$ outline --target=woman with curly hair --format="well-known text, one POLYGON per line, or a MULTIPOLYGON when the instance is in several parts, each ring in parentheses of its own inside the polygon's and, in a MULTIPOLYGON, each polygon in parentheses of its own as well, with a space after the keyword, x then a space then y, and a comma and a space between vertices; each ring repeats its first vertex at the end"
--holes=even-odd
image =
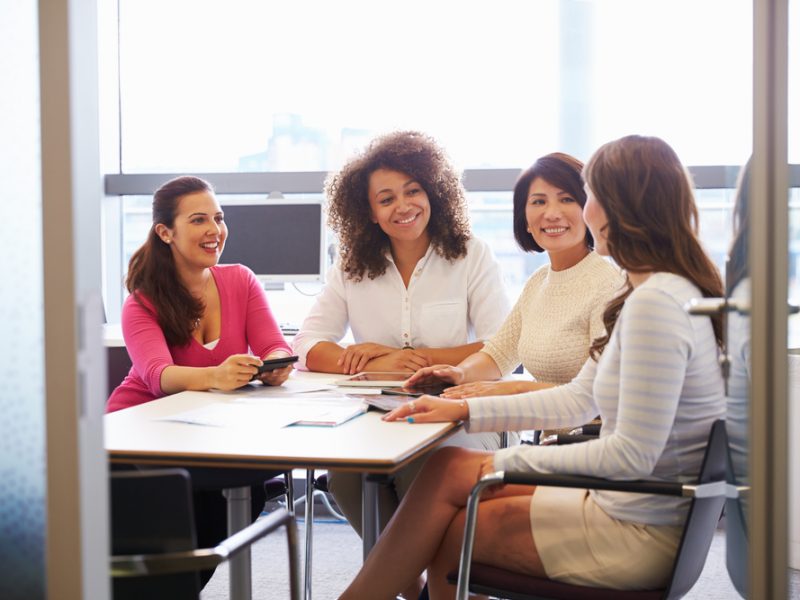
POLYGON ((368 148, 326 182, 329 226, 339 235, 340 261, 327 275, 327 285, 303 323, 292 345, 300 358, 298 366, 307 370, 350 374, 362 371, 412 371, 436 363, 456 364, 483 346, 481 341, 490 337, 501 323, 509 307, 498 264, 486 244, 470 235, 464 191, 458 174, 434 139, 418 132, 397 132, 375 139, 368 148), (355 343, 344 348, 338 344, 350 326, 355 343))
MULTIPOLYGON (((379 137, 327 181, 329 226, 338 234, 341 248, 339 264, 328 272, 326 286, 295 337, 292 348, 300 358, 298 367, 315 371, 351 373, 362 371, 412 371, 436 363, 456 364, 479 349, 503 321, 509 309, 500 269, 487 244, 470 235, 463 185, 441 147, 430 137, 419 132, 403 131, 379 137), (350 327, 355 343, 345 348, 338 344, 350 327)), ((361 531, 361 476, 357 473, 331 472, 328 486, 356 531, 361 531)), ((385 524, 422 463, 416 461, 397 474, 392 487, 382 487, 380 494, 380 518, 385 524)), ((452 437, 449 443, 483 449, 497 449, 501 443, 499 433, 461 434, 452 437)))

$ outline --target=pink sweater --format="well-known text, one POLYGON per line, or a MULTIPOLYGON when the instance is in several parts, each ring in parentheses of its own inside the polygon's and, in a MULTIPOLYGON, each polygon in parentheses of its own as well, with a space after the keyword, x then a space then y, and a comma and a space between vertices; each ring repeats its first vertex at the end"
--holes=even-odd
POLYGON ((125 301, 122 314, 122 330, 127 350, 133 365, 128 375, 110 396, 107 405, 107 413, 150 401, 165 395, 160 386, 161 372, 168 366, 206 367, 219 365, 230 355, 250 352, 261 358, 276 350, 291 351, 281 333, 269 307, 265 293, 251 271, 242 265, 219 265, 211 269, 220 296, 221 324, 220 338, 214 349, 207 349, 193 338, 185 346, 169 346, 158 323, 153 306, 145 297, 140 297, 146 308, 131 295, 125 301))

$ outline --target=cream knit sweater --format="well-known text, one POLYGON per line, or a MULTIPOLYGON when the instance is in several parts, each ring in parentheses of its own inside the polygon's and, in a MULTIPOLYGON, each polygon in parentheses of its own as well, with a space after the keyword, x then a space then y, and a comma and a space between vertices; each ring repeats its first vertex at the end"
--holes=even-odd
POLYGON ((521 363, 537 381, 561 384, 569 382, 579 371, 588 357, 588 351, 592 341, 604 332, 602 314, 609 300, 621 289, 624 279, 618 268, 592 251, 576 265, 563 271, 552 271, 549 264, 537 270, 530 278, 511 312, 499 330, 486 344, 482 351, 491 357, 505 376, 521 363))

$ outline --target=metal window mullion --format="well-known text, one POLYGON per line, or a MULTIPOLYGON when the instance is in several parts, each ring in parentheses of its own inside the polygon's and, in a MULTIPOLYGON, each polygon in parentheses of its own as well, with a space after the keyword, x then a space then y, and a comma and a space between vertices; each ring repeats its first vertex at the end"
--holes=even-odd
MULTIPOLYGON (((279 191, 284 194, 321 194, 328 173, 324 171, 303 172, 216 173, 195 173, 199 176, 212 181, 218 194, 267 194, 274 191, 279 191)), ((181 173, 151 173, 129 174, 116 173, 105 175, 105 190, 108 195, 149 195, 165 181, 181 173)), ((463 179, 467 192, 490 192, 511 191, 520 172, 520 169, 466 169, 463 179)), ((689 166, 697 189, 735 189, 738 167, 718 165, 714 166, 689 166)), ((793 181, 800 186, 800 165, 792 165, 793 181)))
POLYGON ((752 311, 751 315, 752 371, 750 407, 750 449, 751 499, 748 530, 751 542, 749 552, 750 598, 787 598, 788 541, 786 529, 787 509, 787 434, 788 412, 787 389, 787 321, 788 187, 787 150, 788 0, 754 0, 754 100, 752 179, 750 194, 752 220, 749 264, 752 282, 752 311))

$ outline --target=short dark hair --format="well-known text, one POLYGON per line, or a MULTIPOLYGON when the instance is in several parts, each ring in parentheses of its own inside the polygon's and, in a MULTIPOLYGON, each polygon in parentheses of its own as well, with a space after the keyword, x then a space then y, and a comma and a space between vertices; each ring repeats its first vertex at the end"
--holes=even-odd
MULTIPOLYGON (((582 174, 583 162, 565 153, 555 152, 539 158, 534 164, 521 174, 515 185, 513 195, 513 226, 514 236, 519 246, 526 252, 542 252, 543 250, 535 240, 528 230, 526 214, 526 208, 530 186, 535 179, 540 178, 569 194, 577 201, 581 208, 585 205, 586 199, 582 174)), ((585 239, 587 247, 593 248, 593 239, 587 226, 585 239)))

